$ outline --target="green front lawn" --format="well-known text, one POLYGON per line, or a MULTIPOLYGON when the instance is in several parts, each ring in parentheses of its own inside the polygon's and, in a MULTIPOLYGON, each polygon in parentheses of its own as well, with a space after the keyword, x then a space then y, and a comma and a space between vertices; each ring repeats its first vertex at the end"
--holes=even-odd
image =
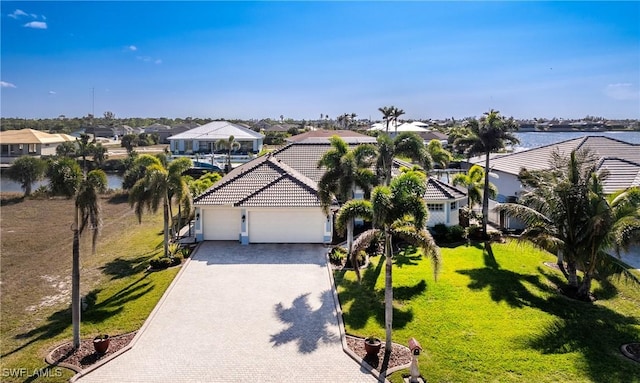
MULTIPOLYGON (((640 341, 640 288, 617 282, 610 284, 594 284, 594 293, 600 299, 592 304, 570 300, 557 294, 555 286, 563 283, 563 276, 558 271, 543 265, 543 261, 555 261, 555 257, 524 244, 512 242, 506 244, 493 244, 493 257, 480 246, 461 246, 454 248, 442 248, 442 267, 438 279, 434 281, 431 263, 410 249, 396 256, 394 270, 394 342, 405 344, 413 336, 421 343, 425 351, 419 359, 421 374, 430 382, 640 382, 640 365, 623 357, 619 351, 621 344, 640 341)), ((358 285, 353 272, 336 272, 336 279, 347 333, 362 336, 376 335, 384 340, 384 258, 375 257, 364 275, 362 285, 358 285)), ((392 382, 401 382, 404 370, 389 377, 392 382)))

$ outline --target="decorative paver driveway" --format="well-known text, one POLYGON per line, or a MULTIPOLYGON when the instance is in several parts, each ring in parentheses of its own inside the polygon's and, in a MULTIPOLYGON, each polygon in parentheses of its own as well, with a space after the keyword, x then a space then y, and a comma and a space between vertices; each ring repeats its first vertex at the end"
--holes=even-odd
POLYGON ((171 286, 146 324, 132 349, 80 378, 78 382, 364 382, 376 382, 375 378, 363 369, 343 351, 329 273, 324 256, 325 248, 319 245, 254 245, 244 246, 228 242, 204 242, 199 248, 171 286))

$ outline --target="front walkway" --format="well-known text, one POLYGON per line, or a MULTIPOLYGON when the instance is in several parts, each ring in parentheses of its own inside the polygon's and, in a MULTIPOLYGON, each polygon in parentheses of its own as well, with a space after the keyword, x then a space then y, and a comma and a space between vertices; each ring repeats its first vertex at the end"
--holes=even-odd
POLYGON ((227 242, 204 242, 181 272, 143 327, 132 349, 78 379, 81 383, 100 382, 372 382, 378 381, 343 351, 331 281, 324 254, 325 248, 320 245, 243 245, 227 242))

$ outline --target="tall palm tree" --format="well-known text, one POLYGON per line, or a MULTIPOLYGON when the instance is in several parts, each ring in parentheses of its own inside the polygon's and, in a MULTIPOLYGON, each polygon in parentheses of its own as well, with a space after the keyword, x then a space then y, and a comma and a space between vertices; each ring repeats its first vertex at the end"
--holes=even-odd
POLYGON ((232 171, 231 162, 231 153, 232 151, 240 149, 241 145, 240 142, 236 141, 234 136, 230 134, 228 140, 220 140, 216 142, 216 147, 219 151, 222 149, 226 151, 227 155, 226 168, 226 172, 232 171))
POLYGON ((383 119, 386 123, 386 132, 388 135, 389 131, 389 125, 390 123, 393 119, 393 115, 395 107, 391 106, 387 107, 388 106, 382 107, 378 108, 378 109, 383 115, 383 119))
POLYGON ((83 179, 79 185, 76 193, 73 232, 72 261, 72 311, 73 345, 75 349, 79 348, 80 344, 80 313, 81 309, 80 294, 80 238, 86 229, 92 230, 92 252, 95 252, 96 244, 101 222, 99 198, 98 194, 106 191, 107 185, 107 177, 103 170, 91 170, 83 179))
POLYGON ((394 122, 395 128, 395 132, 397 135, 397 130, 399 118, 401 115, 405 114, 404 110, 402 109, 400 109, 394 106, 392 106, 392 111, 391 113, 392 119, 394 122))
MULTIPOLYGON (((333 136, 330 140, 332 148, 323 155, 317 164, 318 168, 324 167, 326 170, 318 183, 320 200, 324 213, 329 215, 329 209, 334 195, 341 205, 353 198, 356 186, 361 188, 367 197, 376 181, 375 174, 370 169, 376 157, 376 148, 372 145, 364 144, 350 150, 348 144, 338 136, 333 136)), ((351 251, 353 241, 354 219, 347 222, 347 250, 351 257, 352 264, 359 280, 360 275, 357 263, 357 254, 351 251)))
POLYGON ((182 175, 185 171, 191 167, 191 161, 187 158, 183 157, 170 162, 165 168, 159 159, 147 166, 144 177, 136 182, 130 191, 129 198, 129 203, 134 209, 140 223, 145 207, 149 212, 157 213, 161 203, 163 208, 164 232, 164 255, 168 256, 169 235, 170 217, 173 217, 171 204, 174 199, 179 203, 187 203, 186 199, 190 197, 188 186, 182 175))
MULTIPOLYGON (((500 115, 499 111, 491 109, 489 112, 485 112, 483 116, 480 120, 470 120, 467 125, 472 135, 460 138, 455 141, 454 145, 466 147, 466 153, 468 157, 484 154, 485 158, 485 172, 490 173, 490 154, 496 152, 505 148, 506 144, 517 144, 519 141, 512 132, 518 129, 518 126, 512 118, 507 119, 500 115)), ((488 209, 489 201, 489 178, 485 177, 482 209, 483 207, 482 230, 483 236, 487 238, 488 209)))
POLYGON ((359 217, 372 221, 374 228, 365 232, 354 242, 353 252, 358 252, 367 247, 375 236, 381 233, 384 235, 385 271, 385 312, 386 352, 390 353, 392 349, 393 297, 392 268, 393 264, 392 243, 392 235, 396 235, 418 246, 423 250, 423 254, 432 260, 434 268, 434 277, 437 273, 440 263, 440 252, 432 237, 425 228, 428 216, 428 212, 423 198, 426 191, 426 177, 423 173, 410 170, 401 174, 393 180, 389 186, 376 186, 372 192, 370 200, 352 200, 343 205, 337 215, 336 224, 339 229, 344 228, 348 221, 354 218, 359 217))
POLYGON ((395 137, 393 140, 386 134, 382 134, 378 136, 378 157, 376 165, 376 173, 384 185, 389 185, 391 181, 393 161, 394 156, 400 156, 407 157, 414 161, 427 170, 431 169, 432 165, 432 161, 422 139, 416 134, 412 132, 403 132, 395 137))

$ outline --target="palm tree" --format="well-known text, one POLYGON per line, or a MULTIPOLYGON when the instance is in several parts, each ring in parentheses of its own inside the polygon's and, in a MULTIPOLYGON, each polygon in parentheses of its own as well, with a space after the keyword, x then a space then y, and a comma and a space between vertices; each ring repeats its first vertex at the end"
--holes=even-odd
POLYGON ((452 154, 443 147, 441 142, 436 139, 431 139, 427 145, 427 150, 434 164, 439 166, 443 169, 447 168, 447 167, 453 158, 452 154))
POLYGON ((391 113, 392 119, 394 122, 395 128, 395 132, 397 135, 398 120, 401 115, 405 114, 404 110, 400 109, 396 107, 392 106, 392 111, 391 113))
POLYGON ((72 310, 73 344, 74 348, 79 348, 80 344, 80 308, 81 304, 80 299, 80 238, 87 228, 93 230, 92 241, 92 251, 94 254, 101 221, 100 212, 100 207, 98 194, 106 191, 107 185, 107 177, 103 170, 91 170, 83 179, 79 185, 76 193, 73 232, 72 261, 72 310))
POLYGON ((383 119, 386 123, 386 132, 388 135, 389 131, 389 124, 392 120, 393 118, 393 114, 395 107, 392 106, 388 107, 384 106, 386 107, 381 107, 377 109, 383 114, 383 119))
POLYGON ((216 147, 218 150, 223 149, 226 151, 227 155, 226 172, 228 172, 232 170, 231 163, 231 153, 232 151, 240 149, 241 145, 240 142, 236 141, 233 135, 230 135, 228 140, 220 140, 216 142, 216 147))
POLYGON ((527 225, 521 237, 531 241, 538 246, 558 255, 558 265, 568 282, 569 292, 575 291, 578 298, 587 299, 591 288, 591 281, 596 273, 603 277, 612 273, 622 273, 637 281, 635 277, 628 274, 624 268, 620 268, 606 252, 612 250, 626 249, 630 244, 640 242, 640 189, 635 187, 605 197, 602 188, 602 181, 606 176, 606 172, 596 172, 597 158, 586 149, 573 150, 568 159, 557 152, 552 153, 551 168, 545 171, 521 171, 520 178, 527 191, 521 197, 519 203, 511 203, 501 204, 497 210, 503 211, 527 225), (583 270, 584 276, 581 282, 578 281, 577 269, 583 270))
MULTIPOLYGON (((332 148, 323 155, 317 164, 318 168, 323 167, 327 169, 318 183, 319 189, 319 197, 324 213, 328 215, 333 196, 342 204, 353 198, 356 185, 360 187, 367 197, 376 180, 375 174, 370 169, 375 159, 377 149, 372 145, 359 145, 351 151, 343 139, 334 135, 330 140, 332 148)), ((354 220, 350 220, 347 224, 347 251, 351 256, 351 261, 359 280, 360 276, 357 260, 357 254, 351 251, 353 240, 354 220)))
MULTIPOLYGON (((455 186, 461 185, 467 189, 468 205, 469 209, 472 209, 474 205, 480 203, 482 199, 484 182, 486 174, 483 168, 478 165, 474 165, 465 173, 461 173, 455 174, 452 180, 452 184, 455 186)), ((494 184, 489 183, 489 196, 493 199, 497 194, 497 189, 494 184)))
POLYGON ((351 219, 359 217, 372 221, 373 228, 363 233, 354 243, 352 251, 357 253, 367 247, 376 235, 382 233, 384 237, 385 269, 385 310, 386 352, 390 353, 392 348, 393 296, 392 273, 393 260, 392 249, 392 235, 396 235, 418 246, 423 250, 423 254, 432 260, 434 268, 434 275, 436 277, 440 263, 440 256, 439 249, 425 227, 429 215, 423 198, 426 191, 426 177, 423 173, 410 170, 401 174, 393 180, 389 186, 376 186, 371 195, 371 200, 352 200, 343 205, 339 211, 336 220, 337 229, 343 229, 351 219))
POLYGON ((403 132, 395 137, 393 140, 386 134, 382 134, 378 136, 378 157, 376 165, 376 173, 384 185, 389 185, 391 180, 393 159, 396 156, 402 156, 407 157, 414 161, 427 170, 431 169, 432 165, 432 160, 427 150, 424 145, 424 141, 416 134, 412 132, 403 132))
POLYGON ((154 162, 146 167, 146 170, 143 178, 137 181, 130 191, 129 198, 129 203, 133 207, 140 222, 145 209, 156 214, 162 202, 164 218, 164 255, 169 256, 168 246, 169 244, 169 231, 170 217, 173 217, 172 210, 172 200, 176 200, 178 204, 183 203, 188 203, 188 199, 190 195, 187 184, 182 175, 185 171, 191 167, 191 162, 188 158, 182 157, 173 161, 166 166, 163 166, 160 160, 156 158, 154 162))
MULTIPOLYGON (((468 127, 472 135, 466 137, 460 138, 455 141, 454 145, 466 147, 466 153, 468 157, 484 154, 485 158, 485 172, 490 172, 490 153, 496 152, 505 148, 505 144, 516 144, 520 141, 511 133, 519 128, 512 118, 507 119, 500 115, 498 111, 492 109, 488 112, 484 113, 484 115, 479 121, 474 119, 468 122, 468 127)), ((489 201, 489 178, 485 177, 482 208, 483 208, 482 229, 483 236, 487 238, 488 209, 489 201)))
POLYGON ((31 193, 33 183, 43 178, 48 164, 42 159, 30 156, 21 156, 13 162, 7 173, 8 177, 13 180, 20 183, 21 187, 24 191, 24 196, 29 196, 31 193))

